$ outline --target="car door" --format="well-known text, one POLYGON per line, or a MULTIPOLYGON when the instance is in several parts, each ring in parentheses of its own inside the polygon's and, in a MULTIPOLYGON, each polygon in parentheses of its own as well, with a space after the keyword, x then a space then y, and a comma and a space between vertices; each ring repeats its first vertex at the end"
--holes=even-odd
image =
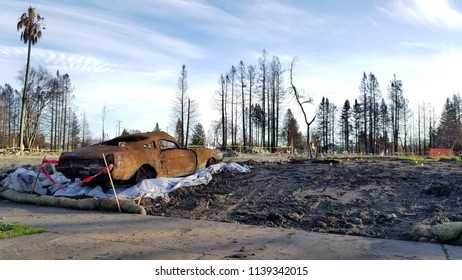
POLYGON ((195 173, 197 165, 197 159, 196 155, 192 150, 179 148, 176 143, 165 139, 160 139, 160 147, 161 155, 166 165, 167 169, 167 173, 169 177, 186 176, 195 173))
POLYGON ((156 141, 150 140, 143 143, 143 149, 140 148, 145 158, 145 162, 146 162, 154 168, 158 176, 163 176, 163 174, 166 174, 166 168, 165 164, 166 165, 165 161, 161 157, 159 149, 157 149, 156 145, 156 141))

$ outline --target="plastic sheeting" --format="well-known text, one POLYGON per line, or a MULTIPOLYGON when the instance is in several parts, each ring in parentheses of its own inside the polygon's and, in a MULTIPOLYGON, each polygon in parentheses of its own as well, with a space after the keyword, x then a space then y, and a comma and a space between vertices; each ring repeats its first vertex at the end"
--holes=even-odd
MULTIPOLYGON (((42 195, 52 195, 58 188, 54 186, 52 182, 41 172, 37 178, 37 172, 21 167, 20 167, 6 177, 1 183, 4 187, 12 189, 19 192, 23 192, 30 193, 34 193, 42 195)), ((51 175, 51 178, 60 185, 63 186, 70 184, 71 181, 67 178, 61 173, 58 172, 51 175)))
MULTIPOLYGON (((53 185, 51 181, 43 174, 40 173, 36 182, 37 172, 23 168, 18 168, 1 182, 2 186, 21 192, 31 192, 33 188, 35 193, 42 195, 64 196, 71 197, 79 197, 86 196, 100 198, 110 198, 115 196, 111 187, 104 192, 101 186, 92 187, 94 186, 79 185, 78 182, 72 182, 61 173, 57 172, 51 175, 52 179, 65 189, 62 190, 53 185)), ((145 197, 154 198, 161 197, 168 200, 168 193, 176 189, 184 187, 196 186, 202 184, 207 185, 212 179, 212 175, 223 172, 240 173, 245 173, 250 172, 250 168, 245 165, 241 165, 237 163, 220 163, 198 171, 194 174, 186 177, 147 179, 133 186, 121 187, 116 188, 117 196, 128 198, 141 198, 145 197)))

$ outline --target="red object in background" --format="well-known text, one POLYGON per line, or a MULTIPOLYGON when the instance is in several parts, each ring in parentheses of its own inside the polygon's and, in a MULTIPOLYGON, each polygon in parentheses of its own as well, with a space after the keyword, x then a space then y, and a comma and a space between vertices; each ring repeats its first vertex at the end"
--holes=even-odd
POLYGON ((450 157, 454 156, 454 152, 450 149, 442 148, 430 148, 429 153, 431 158, 432 157, 441 157, 443 156, 450 157))

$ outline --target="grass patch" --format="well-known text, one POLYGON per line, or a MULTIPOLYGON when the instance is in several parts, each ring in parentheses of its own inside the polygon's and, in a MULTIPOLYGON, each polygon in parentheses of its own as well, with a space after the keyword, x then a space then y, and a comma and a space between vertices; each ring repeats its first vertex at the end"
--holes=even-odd
POLYGON ((434 161, 436 160, 432 158, 428 158, 413 156, 402 156, 397 158, 400 160, 411 161, 418 163, 419 162, 429 162, 434 161))
POLYGON ((0 239, 4 239, 18 236, 34 234, 46 232, 48 231, 46 229, 38 228, 27 227, 22 225, 16 225, 8 224, 0 222, 0 239))
POLYGON ((429 162, 438 162, 436 161, 443 162, 453 161, 456 162, 462 162, 462 158, 458 156, 446 157, 448 156, 443 156, 436 158, 428 158, 413 156, 402 156, 404 157, 399 157, 400 160, 411 161, 415 162, 416 164, 420 163, 429 162))
POLYGON ((462 162, 462 159, 460 157, 456 156, 449 157, 443 156, 441 157, 440 158, 439 156, 438 161, 451 161, 462 162))

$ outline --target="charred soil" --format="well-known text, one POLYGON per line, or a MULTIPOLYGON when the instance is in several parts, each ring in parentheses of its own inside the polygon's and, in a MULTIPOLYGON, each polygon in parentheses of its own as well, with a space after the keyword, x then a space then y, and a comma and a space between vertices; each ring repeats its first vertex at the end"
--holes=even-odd
MULTIPOLYGON (((462 179, 461 164, 457 162, 426 162, 425 164, 391 158, 351 158, 338 160, 320 161, 301 160, 290 163, 286 161, 272 163, 253 161, 243 162, 251 167, 252 172, 243 174, 228 173, 216 175, 208 185, 204 185, 179 189, 170 193, 168 202, 160 200, 143 200, 149 214, 157 215, 274 227, 303 229, 307 231, 403 240, 411 240, 410 229, 417 224, 434 225, 444 223, 462 221, 462 179)), ((462 239, 450 241, 455 245, 462 245, 462 239)))

